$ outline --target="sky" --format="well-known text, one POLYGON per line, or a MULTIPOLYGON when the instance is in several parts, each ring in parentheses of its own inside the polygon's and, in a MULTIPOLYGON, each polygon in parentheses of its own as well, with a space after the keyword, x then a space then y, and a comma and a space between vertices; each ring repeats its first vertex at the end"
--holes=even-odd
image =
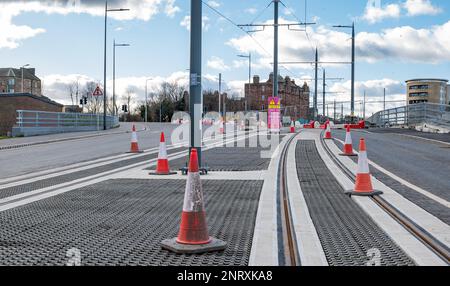
MULTIPOLYGON (((349 25, 355 21, 356 33, 356 98, 361 99, 365 90, 368 100, 376 101, 381 99, 386 88, 389 100, 405 100, 405 80, 413 78, 439 78, 450 79, 450 0, 282 0, 280 4, 280 23, 310 22, 315 24, 299 31, 280 26, 279 53, 280 61, 313 61, 315 46, 319 51, 320 61, 350 61, 351 51, 351 29, 333 29, 332 25, 349 25)), ((70 103, 67 85, 77 80, 81 83, 92 80, 101 83, 103 78, 104 12, 104 0, 36 0, 20 1, 0 0, 0 58, 2 67, 19 67, 28 63, 36 69, 36 73, 43 81, 45 95, 65 104, 70 103)), ((189 51, 189 28, 190 0, 109 0, 109 8, 130 8, 130 12, 109 12, 107 45, 108 49, 107 86, 109 95, 112 89, 112 49, 113 41, 130 44, 130 47, 117 47, 116 52, 116 88, 119 99, 131 86, 135 93, 135 101, 144 100, 146 79, 151 92, 163 81, 176 82, 183 85, 188 85, 189 51)), ((218 89, 218 73, 222 73, 227 92, 242 97, 244 85, 248 80, 248 62, 236 55, 251 53, 253 58, 252 73, 266 80, 272 69, 273 55, 273 28, 267 27, 262 31, 248 34, 234 24, 273 24, 273 3, 269 0, 204 0, 203 11, 203 89, 218 89)), ((350 65, 323 64, 319 67, 326 70, 326 77, 341 79, 327 81, 327 102, 350 100, 350 65)), ((311 64, 284 64, 279 67, 281 75, 290 77, 302 84, 304 80, 313 87, 314 70, 311 64)), ((378 102, 367 108, 372 112, 381 106, 378 102)), ((317 90, 322 92, 322 83, 317 90)))

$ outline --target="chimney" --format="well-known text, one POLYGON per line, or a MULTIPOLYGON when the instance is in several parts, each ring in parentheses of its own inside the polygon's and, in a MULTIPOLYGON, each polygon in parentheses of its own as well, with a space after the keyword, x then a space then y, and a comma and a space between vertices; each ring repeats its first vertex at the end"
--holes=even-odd
POLYGON ((27 68, 27 71, 33 75, 35 75, 35 68, 27 68))
POLYGON ((255 84, 259 84, 260 83, 260 79, 258 75, 255 75, 253 78, 253 83, 255 84))

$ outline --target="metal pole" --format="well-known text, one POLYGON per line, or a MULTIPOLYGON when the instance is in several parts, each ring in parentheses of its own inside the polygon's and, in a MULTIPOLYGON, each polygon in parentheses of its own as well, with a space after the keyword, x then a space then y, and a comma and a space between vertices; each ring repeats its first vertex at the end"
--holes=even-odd
MULTIPOLYGON (((251 53, 249 53, 249 81, 248 94, 250 97, 251 89, 251 64, 252 62, 251 53)), ((247 99, 245 99, 245 111, 247 111, 247 105, 248 107, 247 100, 247 99)))
POLYGON ((148 94, 148 90, 147 86, 148 80, 146 80, 145 93, 145 110, 144 115, 145 113, 144 117, 145 116, 144 122, 148 123, 147 122, 148 120, 147 117, 148 119, 147 108, 148 102, 147 98, 148 94))
POLYGON ((223 74, 219 73, 219 89, 218 94, 219 92, 218 97, 219 101, 218 106, 218 110, 220 116, 221 114, 221 87, 222 79, 222 75, 223 74))
POLYGON ((21 92, 24 93, 24 67, 21 67, 21 82, 22 86, 21 88, 21 92))
POLYGON ((104 98, 104 106, 103 123, 103 127, 105 131, 107 129, 106 122, 106 112, 107 104, 106 99, 107 101, 107 95, 106 97, 107 90, 106 85, 107 85, 106 81, 107 57, 107 17, 108 7, 108 3, 109 2, 105 1, 105 18, 104 37, 104 88, 103 92, 104 98))
POLYGON ((116 111, 115 96, 115 53, 116 47, 115 38, 113 41, 113 114, 114 116, 116 111))
POLYGON ((202 0, 191 0, 191 19, 190 59, 190 114, 191 118, 190 123, 191 124, 190 149, 196 148, 198 152, 199 165, 202 166, 201 154, 202 140, 202 124, 201 126, 203 108, 201 80, 202 70, 201 63, 202 65, 202 0))
POLYGON ((326 95, 326 81, 325 77, 326 79, 326 73, 324 68, 323 70, 323 115, 325 118, 325 111, 326 95))
POLYGON ((351 119, 353 122, 355 107, 355 61, 355 26, 353 21, 352 26, 352 66, 351 85, 351 119))
POLYGON ((313 102, 313 113, 314 121, 317 117, 317 108, 318 88, 318 50, 316 46, 315 59, 315 90, 313 102))
POLYGON ((333 119, 335 123, 336 121, 336 100, 334 100, 333 109, 334 109, 333 114, 333 119))
POLYGON ((341 120, 344 121, 344 115, 343 106, 343 102, 341 105, 341 120))
POLYGON ((273 78, 273 97, 278 97, 278 16, 279 0, 274 0, 274 57, 273 78))
POLYGON ((363 103, 364 101, 363 106, 363 118, 365 121, 366 117, 366 92, 364 89, 364 99, 363 103))

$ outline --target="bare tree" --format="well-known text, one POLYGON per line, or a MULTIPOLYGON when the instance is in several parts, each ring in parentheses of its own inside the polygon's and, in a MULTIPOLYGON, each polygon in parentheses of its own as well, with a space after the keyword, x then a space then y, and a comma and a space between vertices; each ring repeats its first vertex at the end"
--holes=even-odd
POLYGON ((96 83, 91 81, 92 82, 87 82, 83 90, 83 94, 87 97, 87 103, 86 107, 88 111, 88 113, 92 113, 94 114, 99 113, 102 107, 103 103, 103 97, 101 96, 94 96, 92 95, 95 90, 97 86, 97 84, 96 83))

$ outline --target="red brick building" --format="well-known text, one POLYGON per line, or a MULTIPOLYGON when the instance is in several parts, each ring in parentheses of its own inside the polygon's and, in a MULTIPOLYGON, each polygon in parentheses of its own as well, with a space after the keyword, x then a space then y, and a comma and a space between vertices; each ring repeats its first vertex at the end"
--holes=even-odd
POLYGON ((8 132, 12 131, 12 128, 15 124, 17 115, 16 110, 32 110, 54 112, 62 112, 63 108, 63 105, 53 101, 48 98, 44 96, 38 96, 27 93, 0 93, 0 135, 7 135, 7 131, 8 132))
MULTIPOLYGON (((279 96, 281 99, 282 110, 282 115, 293 117, 296 119, 302 118, 307 120, 309 113, 309 104, 310 90, 306 82, 301 86, 297 85, 294 80, 290 79, 287 75, 285 78, 278 76, 279 88, 279 96)), ((271 73, 267 81, 261 82, 259 76, 255 75, 249 89, 249 84, 245 84, 245 96, 248 106, 248 110, 261 111, 266 111, 268 104, 268 98, 272 96, 273 84, 273 73, 271 73)))
POLYGON ((35 74, 35 68, 22 68, 18 69, 14 68, 0 68, 0 93, 29 93, 38 96, 42 95, 41 81, 35 74), (23 89, 22 86, 22 77, 23 79, 23 89))

